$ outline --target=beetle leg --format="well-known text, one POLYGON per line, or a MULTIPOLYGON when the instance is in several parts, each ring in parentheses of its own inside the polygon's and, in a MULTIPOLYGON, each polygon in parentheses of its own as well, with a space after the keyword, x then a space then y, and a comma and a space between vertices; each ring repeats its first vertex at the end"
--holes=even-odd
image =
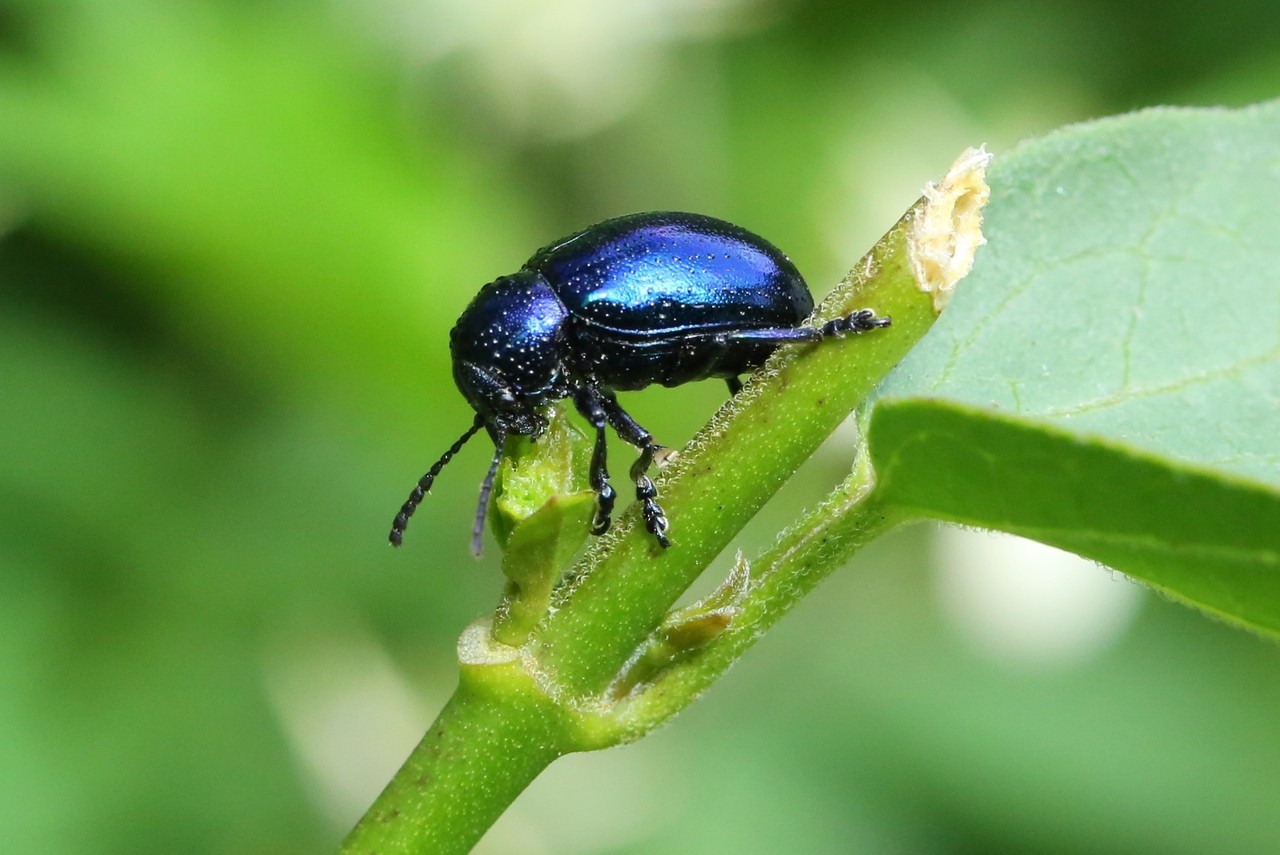
POLYGON ((608 420, 599 396, 591 390, 580 390, 574 393, 574 403, 579 412, 595 429, 596 435, 589 473, 590 486, 596 495, 596 509, 591 528, 593 535, 603 535, 611 526, 611 516, 617 493, 609 482, 607 467, 606 426, 608 420))
POLYGON ((842 337, 847 334, 864 332, 890 326, 891 318, 876 316, 873 310, 861 309, 846 316, 829 321, 818 327, 803 326, 744 330, 723 334, 726 340, 732 342, 764 342, 778 344, 798 342, 814 342, 833 337, 842 337))
POLYGON ((636 487, 636 496, 642 507, 642 514, 646 528, 663 548, 669 547, 670 543, 666 533, 670 523, 657 500, 657 488, 647 472, 661 446, 654 442, 651 434, 636 422, 618 403, 612 393, 600 389, 600 396, 608 421, 623 440, 640 449, 642 453, 629 470, 636 487))
POLYGON ((743 384, 739 377, 736 376, 732 376, 725 379, 731 396, 735 395, 742 390, 743 384))
POLYGON ((819 328, 824 338, 831 337, 839 337, 851 333, 859 333, 891 326, 891 320, 888 316, 880 317, 875 315, 874 311, 870 309, 861 309, 841 318, 826 322, 819 328))
POLYGON ((611 526, 611 516, 616 497, 616 492, 609 482, 609 477, 606 467, 607 452, 605 427, 603 423, 596 427, 596 437, 591 462, 590 480, 592 488, 596 493, 596 510, 591 529, 594 535, 603 535, 611 526))
POLYGON ((666 548, 671 545, 666 533, 670 523, 658 502, 656 485, 647 474, 647 470, 660 446, 651 443, 643 447, 641 455, 632 465, 629 473, 635 482, 637 500, 642 503, 642 512, 646 528, 655 538, 661 547, 666 548))

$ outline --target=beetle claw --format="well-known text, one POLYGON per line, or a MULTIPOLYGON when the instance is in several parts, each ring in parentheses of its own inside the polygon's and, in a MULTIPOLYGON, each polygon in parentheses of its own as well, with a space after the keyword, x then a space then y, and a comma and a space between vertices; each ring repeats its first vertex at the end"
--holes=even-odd
POLYGON ((611 516, 616 497, 616 493, 611 485, 605 483, 597 489, 596 500, 596 509, 591 528, 591 534, 598 536, 605 534, 611 526, 611 516))
POLYGON ((820 327, 823 337, 841 337, 847 334, 854 334, 891 326, 891 319, 887 317, 877 317, 872 309, 860 309, 846 316, 829 321, 820 327))
POLYGON ((655 500, 651 499, 645 501, 643 507, 643 514, 647 530, 652 534, 659 545, 664 549, 669 548, 670 542, 666 534, 669 524, 668 518, 655 500))

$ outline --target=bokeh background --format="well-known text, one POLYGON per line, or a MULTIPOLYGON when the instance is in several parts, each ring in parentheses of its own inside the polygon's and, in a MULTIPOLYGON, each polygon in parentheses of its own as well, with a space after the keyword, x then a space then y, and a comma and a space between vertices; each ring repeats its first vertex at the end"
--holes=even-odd
MULTIPOLYGON (((1 0, 0 5, 0 813, 5 851, 28 853, 292 853, 329 851, 386 781, 453 688, 455 637, 497 599, 496 549, 478 563, 467 552, 469 521, 487 450, 470 446, 440 480, 399 552, 385 546, 386 527, 410 486, 471 418, 448 378, 447 331, 471 294, 551 239, 608 216, 643 209, 689 209, 725 217, 771 238, 823 293, 964 146, 985 142, 995 153, 1065 123, 1156 104, 1243 104, 1280 95, 1280 7, 1271 0, 1160 4, 995 2, 883 4, 755 0, 1 0)), ((1022 542, 920 525, 875 545, 827 584, 677 723, 631 747, 561 760, 514 805, 481 845, 490 853, 820 852, 917 853, 1275 852, 1280 846, 1280 658, 1274 645, 1209 622, 1100 569, 1022 542)), ((631 394, 627 406, 668 445, 684 442, 721 401, 722 383, 631 394)), ((759 518, 742 543, 761 544, 848 469, 848 440, 838 436, 759 518)))

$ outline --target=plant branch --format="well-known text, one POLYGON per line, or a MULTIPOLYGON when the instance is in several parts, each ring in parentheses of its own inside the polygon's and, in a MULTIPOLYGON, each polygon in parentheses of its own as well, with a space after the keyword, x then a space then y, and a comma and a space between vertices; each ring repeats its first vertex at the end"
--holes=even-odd
POLYGON ((344 841, 340 855, 389 855, 393 853, 466 853, 522 790, 554 759, 569 750, 579 741, 571 737, 573 723, 530 679, 518 660, 517 650, 491 641, 487 624, 480 622, 469 627, 459 642, 459 656, 463 663, 456 692, 410 757, 344 841))
MULTIPOLYGON (((507 592, 495 621, 470 626, 458 646, 462 668, 459 688, 435 725, 344 844, 343 855, 466 851, 527 784, 560 754, 603 747, 637 737, 685 706, 808 590, 858 548, 898 521, 877 499, 870 462, 863 449, 851 477, 759 559, 754 579, 743 568, 702 605, 668 616, 673 603, 777 489, 927 332, 981 242, 980 211, 986 198, 985 153, 970 151, 886 235, 818 308, 817 323, 867 307, 892 317, 894 325, 842 342, 782 348, 686 447, 658 478, 662 502, 672 522, 670 549, 661 549, 644 529, 633 506, 606 537, 600 538, 552 592, 556 567, 575 547, 590 505, 572 494, 577 477, 553 482, 553 500, 538 499, 497 524, 507 548, 507 592)), ((535 456, 561 461, 561 474, 582 466, 552 442, 535 456)), ((510 497, 519 498, 525 482, 512 476, 510 497)), ((541 463, 525 468, 532 483, 542 477, 541 463)))
POLYGON ((665 669, 648 685, 641 684, 618 708, 619 730, 634 738, 653 729, 690 704, 809 592, 862 547, 903 521, 900 516, 881 502, 875 492, 874 474, 867 455, 861 454, 851 474, 823 502, 803 515, 774 545, 749 564, 741 557, 738 564, 746 578, 742 592, 723 610, 730 613, 723 630, 683 660, 665 669))
POLYGON ((561 594, 559 607, 539 630, 540 663, 562 692, 579 699, 603 693, 682 593, 794 471, 866 397, 932 325, 958 279, 968 272, 974 250, 981 243, 980 212, 988 194, 982 175, 989 155, 973 150, 962 156, 944 181, 913 206, 823 302, 815 316, 819 322, 868 306, 893 318, 891 329, 819 346, 782 348, 688 445, 659 481, 659 490, 671 521, 672 548, 663 551, 645 534, 633 509, 605 542, 597 545, 570 575, 576 581, 561 594))

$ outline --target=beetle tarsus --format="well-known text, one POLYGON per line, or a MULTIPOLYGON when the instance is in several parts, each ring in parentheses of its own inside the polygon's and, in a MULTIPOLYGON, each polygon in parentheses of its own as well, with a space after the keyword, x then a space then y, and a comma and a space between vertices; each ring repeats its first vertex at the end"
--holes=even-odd
POLYGON ((847 334, 854 334, 889 327, 891 323, 891 318, 876 316, 872 309, 861 309, 846 316, 829 321, 820 328, 823 337, 840 337, 847 334))
POLYGON ((635 483, 637 501, 641 503, 643 517, 646 528, 663 548, 669 547, 670 543, 665 534, 670 524, 665 513, 657 501, 658 491, 652 479, 646 474, 657 452, 663 448, 649 440, 643 447, 641 455, 631 467, 630 474, 635 483))
MULTIPOLYGON (((657 489, 651 478, 646 474, 641 473, 636 479, 636 490, 637 500, 641 503, 643 519, 647 530, 656 540, 661 547, 666 548, 671 545, 665 533, 669 527, 669 522, 663 510, 657 501, 657 489)), ((640 460, 651 459, 652 453, 647 449, 640 460)))
POLYGON ((591 534, 598 536, 605 534, 611 526, 611 514, 616 498, 616 493, 611 485, 606 483, 596 491, 596 509, 591 528, 591 534))

